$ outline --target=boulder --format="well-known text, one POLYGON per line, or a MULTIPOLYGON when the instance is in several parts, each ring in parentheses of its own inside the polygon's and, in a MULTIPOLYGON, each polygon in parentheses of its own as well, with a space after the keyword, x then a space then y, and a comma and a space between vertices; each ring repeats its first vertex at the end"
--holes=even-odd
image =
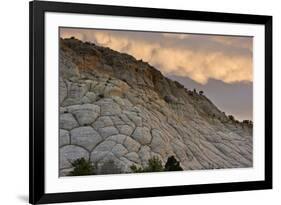
POLYGON ((125 124, 126 125, 123 125, 117 126, 120 133, 121 134, 123 134, 129 136, 132 134, 133 130, 134 129, 130 126, 125 124))
POLYGON ((134 132, 133 131, 132 138, 133 138, 141 144, 144 145, 149 144, 151 141, 151 137, 150 130, 146 127, 137 127, 134 132))
POLYGON ((118 115, 112 115, 114 116, 110 116, 115 126, 122 125, 124 125, 126 123, 124 122, 123 121, 118 115))
POLYGON ((114 135, 119 134, 119 131, 113 126, 109 126, 111 127, 107 127, 99 128, 98 131, 100 134, 104 139, 110 136, 114 135))
POLYGON ((97 102, 98 106, 99 104, 101 108, 101 114, 102 116, 106 116, 117 115, 121 113, 121 110, 119 105, 111 100, 111 99, 106 101, 104 98, 104 100, 99 100, 101 101, 97 102))
POLYGON ((142 118, 138 116, 135 112, 127 111, 125 113, 130 120, 131 121, 133 122, 135 126, 140 126, 141 128, 142 124, 142 118))
POLYGON ((97 99, 97 95, 93 92, 87 92, 85 96, 92 102, 95 102, 97 99))
POLYGON ((135 152, 129 152, 131 153, 127 153, 124 157, 133 162, 139 164, 141 163, 141 161, 138 154, 135 152))
POLYGON ((65 114, 60 114, 60 119, 59 124, 60 122, 60 127, 61 129, 70 130, 74 128, 79 126, 77 122, 71 113, 63 113, 65 114))
POLYGON ((79 145, 85 148, 90 151, 100 142, 102 141, 102 139, 100 135, 91 127, 90 126, 87 126, 83 127, 79 127, 72 130, 71 131, 71 143, 79 145))
POLYGON ((75 105, 67 107, 69 112, 73 114, 78 121, 81 126, 85 126, 93 123, 97 118, 100 114, 100 107, 96 105, 92 104, 84 104, 80 105, 75 105))
POLYGON ((126 137, 126 138, 123 143, 123 144, 126 148, 128 150, 131 152, 138 152, 141 146, 140 143, 130 137, 126 137))
POLYGON ((124 155, 128 153, 128 150, 121 144, 117 144, 113 147, 112 152, 117 158, 119 158, 124 155))
POLYGON ((102 152, 111 151, 112 149, 116 144, 116 142, 108 140, 106 140, 101 143, 93 150, 92 155, 96 153, 97 152, 102 152))
POLYGON ((97 131, 99 128, 110 127, 108 126, 113 126, 114 124, 109 116, 102 116, 98 118, 92 125, 97 131))
POLYGON ((116 134, 118 135, 113 135, 107 138, 106 140, 110 140, 116 142, 118 144, 123 144, 125 140, 127 137, 127 136, 120 134, 116 134))

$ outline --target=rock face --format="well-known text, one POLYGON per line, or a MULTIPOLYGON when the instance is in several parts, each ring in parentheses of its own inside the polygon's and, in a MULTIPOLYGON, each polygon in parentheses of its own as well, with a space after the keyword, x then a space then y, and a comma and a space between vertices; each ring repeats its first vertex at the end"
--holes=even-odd
POLYGON ((157 156, 164 164, 170 156, 174 156, 180 163, 183 170, 252 167, 252 125, 231 120, 212 103, 207 97, 185 88, 180 84, 165 77, 157 70, 147 63, 137 60, 131 56, 89 43, 73 39, 60 39, 60 136, 60 175, 64 176, 71 167, 71 161, 82 157, 90 160, 95 164, 98 174, 119 173, 131 172, 130 166, 134 164, 140 167, 146 166, 150 157, 157 156))

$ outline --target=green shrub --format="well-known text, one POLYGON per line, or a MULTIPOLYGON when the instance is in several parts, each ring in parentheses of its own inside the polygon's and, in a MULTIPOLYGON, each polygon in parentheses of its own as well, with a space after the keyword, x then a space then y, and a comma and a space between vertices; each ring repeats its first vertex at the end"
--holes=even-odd
POLYGON ((229 120, 234 121, 235 121, 235 119, 233 115, 230 115, 228 116, 229 120))
POLYGON ((74 169, 69 174, 69 176, 78 176, 89 175, 93 175, 94 173, 94 167, 91 162, 90 160, 86 160, 85 158, 79 158, 72 162, 71 163, 74 169))
POLYGON ((181 171, 183 170, 181 166, 180 165, 179 161, 176 160, 174 156, 170 156, 172 157, 169 157, 165 165, 165 171, 181 171))
POLYGON ((153 157, 150 159, 149 159, 148 163, 148 167, 145 168, 145 171, 148 172, 157 172, 164 171, 161 161, 158 157, 155 156, 153 157))
POLYGON ((149 158, 148 164, 149 165, 143 168, 135 166, 137 165, 133 165, 129 168, 131 168, 132 172, 136 173, 149 172, 159 172, 164 171, 164 169, 162 165, 161 160, 157 157, 155 156, 150 159, 149 158))
POLYGON ((160 159, 158 157, 154 157, 148 160, 148 166, 144 167, 145 168, 139 167, 138 168, 135 164, 130 167, 133 173, 153 172, 171 171, 181 171, 184 169, 180 166, 180 162, 176 160, 174 156, 170 156, 172 157, 169 157, 164 168, 163 166, 160 159))
POLYGON ((144 168, 138 167, 134 164, 135 165, 133 165, 130 167, 133 173, 140 173, 144 172, 143 169, 144 168))

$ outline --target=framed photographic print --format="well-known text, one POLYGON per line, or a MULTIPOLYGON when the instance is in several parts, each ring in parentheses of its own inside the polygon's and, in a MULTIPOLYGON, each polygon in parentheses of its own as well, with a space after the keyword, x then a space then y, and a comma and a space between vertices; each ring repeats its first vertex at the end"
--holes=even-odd
POLYGON ((267 16, 176 10, 67 3, 32 1, 30 5, 30 203, 35 204, 129 198, 265 189, 272 189, 272 16, 267 16))

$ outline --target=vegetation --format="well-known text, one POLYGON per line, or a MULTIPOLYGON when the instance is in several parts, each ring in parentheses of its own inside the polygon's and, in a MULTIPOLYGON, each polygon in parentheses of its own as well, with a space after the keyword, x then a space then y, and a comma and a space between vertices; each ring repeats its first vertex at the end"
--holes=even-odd
POLYGON ((193 96, 193 92, 189 90, 188 93, 190 96, 193 96))
POLYGON ((228 116, 229 120, 234 121, 235 121, 235 119, 233 115, 230 115, 228 116))
POLYGON ((76 176, 91 175, 95 174, 94 171, 94 167, 91 162, 90 160, 86 160, 85 158, 79 158, 72 162, 71 163, 74 169, 69 174, 69 176, 76 176))
POLYGON ((253 121, 249 120, 249 125, 253 126, 251 125, 253 125, 253 121))
POLYGON ((253 122, 250 120, 243 120, 242 123, 246 125, 251 126, 253 125, 253 122))
POLYGON ((183 170, 179 163, 175 158, 174 156, 169 157, 164 167, 163 166, 161 161, 157 156, 156 158, 155 156, 148 160, 148 166, 144 167, 145 168, 139 167, 138 168, 135 164, 130 167, 133 173, 154 172, 171 171, 179 171, 183 170))
POLYGON ((133 173, 140 173, 144 172, 144 169, 140 167, 138 167, 134 164, 135 165, 131 165, 130 167, 133 173))
POLYGON ((149 172, 159 172, 164 171, 164 169, 162 165, 161 160, 157 157, 155 156, 150 159, 149 158, 148 164, 149 165, 143 168, 139 167, 138 167, 135 165, 133 165, 130 167, 131 169, 134 173, 149 172))
POLYGON ((183 170, 181 166, 180 167, 180 163, 176 160, 174 156, 170 156, 172 157, 169 157, 165 165, 165 171, 181 171, 183 170))

